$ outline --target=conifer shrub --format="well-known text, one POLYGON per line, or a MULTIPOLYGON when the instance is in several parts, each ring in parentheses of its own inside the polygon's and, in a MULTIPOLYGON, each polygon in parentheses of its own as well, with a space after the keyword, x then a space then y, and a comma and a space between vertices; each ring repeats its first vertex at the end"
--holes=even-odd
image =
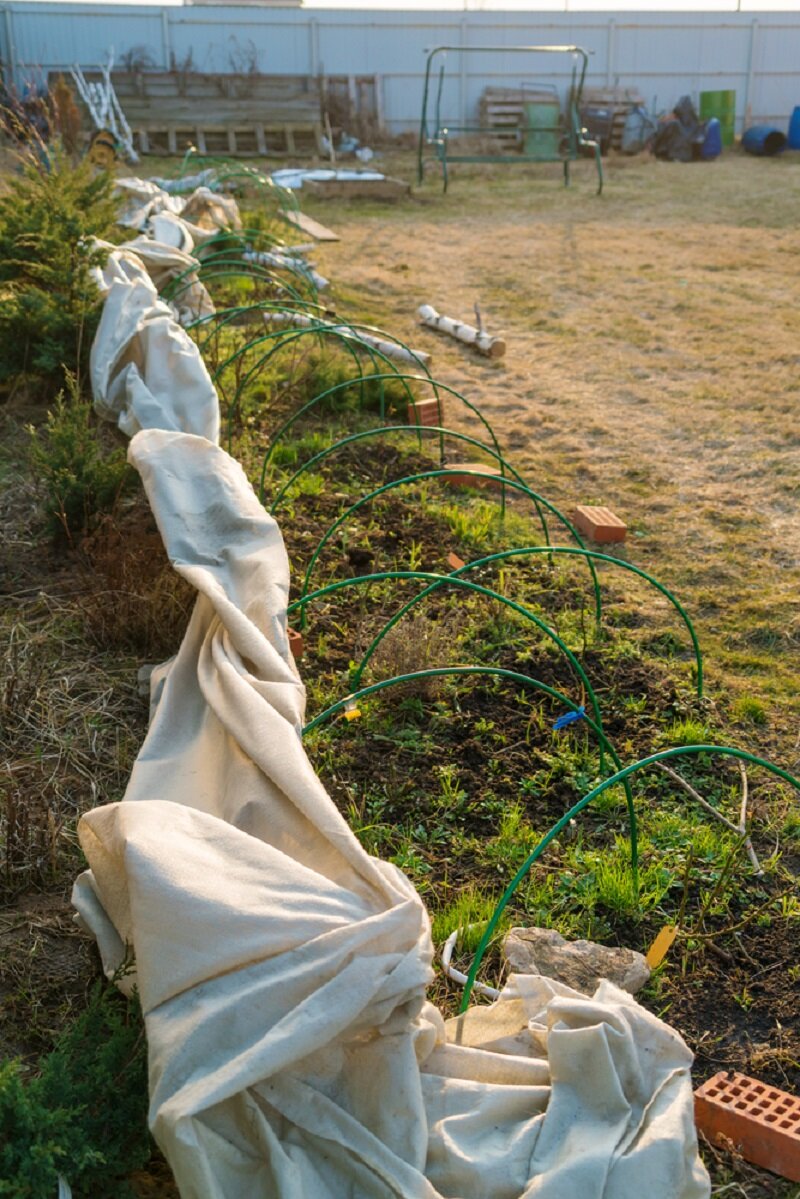
POLYGON ((31 1079, 17 1060, 0 1061, 0 1195, 20 1199, 55 1199, 60 1174, 69 1184, 75 1199, 116 1199, 130 1193, 124 1179, 147 1162, 152 1149, 146 1123, 148 1098, 145 1037, 139 1011, 106 986, 96 987, 84 1012, 60 1036, 53 1051, 39 1063, 40 1073, 31 1079))
POLYGON ((113 178, 106 172, 97 173, 87 160, 73 164, 63 149, 40 146, 20 154, 21 172, 0 200, 0 384, 8 384, 22 376, 48 381, 54 390, 64 382, 64 370, 80 375, 85 370, 101 307, 98 290, 91 276, 91 268, 105 261, 106 252, 93 245, 92 238, 108 239, 115 231, 116 203, 112 196, 113 178))
POLYGON ((68 377, 67 396, 60 392, 43 426, 38 429, 30 428, 30 462, 32 473, 42 492, 48 529, 55 540, 71 542, 84 536, 92 526, 96 515, 113 509, 120 495, 134 485, 137 475, 127 463, 125 449, 120 446, 109 449, 102 444, 91 403, 81 397, 74 377, 68 377))

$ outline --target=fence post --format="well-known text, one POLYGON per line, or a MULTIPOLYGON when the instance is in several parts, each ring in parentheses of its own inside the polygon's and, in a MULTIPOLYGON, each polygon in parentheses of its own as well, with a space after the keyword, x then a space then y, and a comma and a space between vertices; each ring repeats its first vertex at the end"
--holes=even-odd
POLYGON ((15 87, 19 86, 16 74, 17 63, 16 60, 16 50, 14 40, 12 13, 10 8, 6 6, 4 9, 4 20, 6 44, 6 48, 8 63, 9 82, 15 87))
POLYGON ((750 25, 748 64, 741 131, 742 133, 751 123, 754 84, 755 58, 757 45, 758 23, 757 18, 753 18, 750 25))
MULTIPOLYGON (((466 56, 461 52, 460 56, 459 91, 460 123, 463 127, 467 122, 467 71, 466 56)), ((467 22, 468 18, 464 15, 460 19, 459 43, 462 47, 466 45, 468 40, 468 31, 467 22)))
POLYGON ((165 70, 169 70, 171 66, 171 41, 168 9, 165 7, 161 9, 162 39, 162 50, 165 70))
POLYGON ((615 43, 615 36, 616 24, 615 20, 612 16, 608 21, 607 34, 607 63, 606 78, 607 86, 612 87, 614 80, 614 65, 615 43))

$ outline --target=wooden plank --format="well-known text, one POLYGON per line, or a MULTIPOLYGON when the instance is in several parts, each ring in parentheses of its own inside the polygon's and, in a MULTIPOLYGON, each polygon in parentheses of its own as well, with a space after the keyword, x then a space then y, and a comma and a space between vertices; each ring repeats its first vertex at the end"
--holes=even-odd
POLYGON ((334 198, 352 198, 397 199, 410 193, 410 184, 402 180, 386 177, 378 180, 362 179, 334 179, 322 181, 305 180, 303 186, 316 196, 334 198))
POLYGON ((255 134, 258 153, 263 156, 267 152, 266 147, 265 132, 263 124, 256 124, 255 129, 255 134))
POLYGON ((168 150, 170 154, 177 154, 176 133, 175 126, 168 126, 167 133, 167 138, 168 150))
POLYGON ((196 145, 199 153, 205 155, 207 152, 205 133, 202 127, 198 127, 196 131, 196 145))
POLYGON ((331 230, 305 213, 292 211, 285 211, 281 213, 283 218, 306 234, 321 242, 338 242, 341 238, 331 230))
POLYGON ((294 155, 296 152, 296 147, 294 137, 294 131, 291 125, 287 125, 285 128, 284 133, 287 151, 290 155, 294 155))
POLYGON ((265 120, 280 124, 290 124, 305 123, 311 125, 320 120, 319 110, 315 107, 292 105, 254 105, 231 102, 215 103, 183 101, 179 102, 163 101, 121 105, 129 123, 140 120, 146 121, 152 118, 173 122, 187 119, 192 123, 215 124, 254 124, 265 120))

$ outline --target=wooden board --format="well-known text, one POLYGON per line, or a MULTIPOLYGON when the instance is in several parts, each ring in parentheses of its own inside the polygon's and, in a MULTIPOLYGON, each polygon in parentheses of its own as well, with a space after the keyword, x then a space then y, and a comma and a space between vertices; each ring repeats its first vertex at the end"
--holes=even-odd
POLYGON ((288 156, 295 157, 313 155, 320 152, 321 127, 317 125, 273 125, 262 122, 221 124, 192 123, 188 121, 169 121, 152 119, 146 122, 130 122, 140 150, 145 154, 183 154, 189 145, 194 145, 201 154, 218 154, 245 157, 267 156, 274 157, 288 156))
POLYGON ((409 183, 401 180, 386 177, 380 180, 334 179, 324 181, 304 180, 303 186, 312 194, 321 198, 351 198, 396 199, 410 194, 411 187, 409 183))
POLYGON ((281 214, 284 219, 318 241, 327 242, 335 242, 340 240, 339 236, 325 226, 304 213, 292 211, 283 211, 281 214))

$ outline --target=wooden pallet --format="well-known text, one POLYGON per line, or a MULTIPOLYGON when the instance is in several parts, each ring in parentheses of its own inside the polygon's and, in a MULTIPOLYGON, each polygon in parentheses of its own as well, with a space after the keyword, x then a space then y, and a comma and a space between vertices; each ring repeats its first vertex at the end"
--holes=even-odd
POLYGON ((479 124, 485 131, 507 148, 521 148, 521 132, 526 129, 525 104, 533 102, 553 101, 557 99, 553 91, 533 86, 516 88, 485 88, 479 103, 479 124))
POLYGON ((612 118, 610 142, 610 150, 620 152, 626 118, 635 106, 644 103, 643 98, 637 89, 616 86, 614 87, 595 87, 585 89, 581 99, 581 105, 593 105, 610 108, 612 112, 612 118))
POLYGON ((282 156, 295 157, 309 156, 321 153, 321 124, 289 124, 275 125, 258 122, 251 125, 242 123, 195 125, 154 121, 133 124, 134 137, 142 154, 170 155, 183 154, 189 146, 194 146, 200 154, 246 157, 282 156))
MULTIPOLYGON (((302 76, 226 75, 203 74, 197 72, 132 70, 111 72, 112 83, 141 153, 177 154, 194 144, 200 153, 244 156, 283 155, 297 157, 322 153, 322 130, 319 86, 317 80, 302 76)), ((84 71, 87 82, 100 80, 100 72, 84 71)))

